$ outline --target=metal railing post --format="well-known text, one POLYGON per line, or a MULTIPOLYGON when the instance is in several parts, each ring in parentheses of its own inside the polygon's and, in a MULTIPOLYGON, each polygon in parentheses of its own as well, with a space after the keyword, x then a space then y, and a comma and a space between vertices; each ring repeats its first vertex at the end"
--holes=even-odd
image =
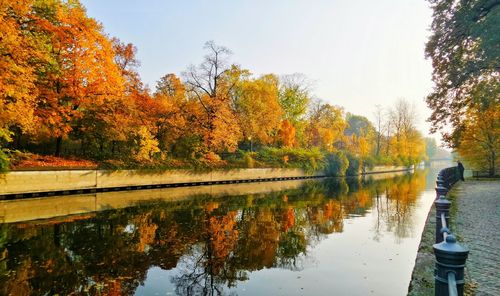
POLYGON ((441 196, 446 196, 447 192, 448 194, 449 189, 443 186, 437 186, 436 188, 435 186, 436 195, 436 199, 437 199, 441 196))
POLYGON ((451 188, 448 177, 445 171, 446 170, 443 170, 439 172, 437 179, 442 181, 442 186, 448 189, 450 189, 451 188))
POLYGON ((449 226, 449 211, 451 206, 451 202, 449 200, 448 201, 444 195, 440 195, 438 199, 434 202, 436 209, 436 232, 435 243, 439 243, 443 241, 443 230, 447 232, 449 232, 448 228, 449 226), (441 214, 443 213, 446 221, 446 225, 442 225, 441 214), (445 229, 442 228, 444 227, 445 229))
POLYGON ((448 286, 451 284, 456 286, 457 296, 463 296, 464 278, 464 269, 469 250, 457 243, 455 237, 451 234, 447 236, 445 241, 433 245, 434 252, 436 260, 435 268, 435 296, 448 296, 450 292, 454 293, 455 289, 448 286), (450 273, 454 273, 454 277, 449 275, 450 273), (453 279, 455 279, 455 284, 453 280, 453 279))
POLYGON ((445 187, 445 183, 444 178, 440 175, 438 175, 436 179, 436 185, 439 187, 445 187))

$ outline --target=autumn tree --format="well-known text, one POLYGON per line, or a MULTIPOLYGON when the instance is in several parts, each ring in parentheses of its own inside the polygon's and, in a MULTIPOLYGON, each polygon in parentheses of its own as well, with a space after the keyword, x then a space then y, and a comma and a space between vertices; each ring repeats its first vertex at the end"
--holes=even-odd
POLYGON ((40 122, 39 132, 49 138, 56 138, 56 147, 55 154, 59 155, 63 138, 68 136, 75 126, 75 120, 83 117, 85 112, 90 108, 99 108, 120 97, 123 90, 123 79, 114 59, 115 54, 110 40, 103 34, 101 26, 94 19, 87 17, 85 10, 80 3, 75 1, 67 2, 53 1, 55 2, 37 2, 33 11, 36 15, 35 30, 40 34, 44 35, 50 47, 50 62, 38 69, 37 85, 39 92, 37 103, 36 114, 40 122))
POLYGON ((404 140, 407 134, 411 132, 411 130, 415 128, 415 121, 416 121, 414 105, 405 100, 400 98, 396 102, 390 109, 389 114, 389 118, 391 122, 392 132, 394 139, 394 143, 393 147, 396 154, 401 154, 403 149, 406 144, 404 140))
POLYGON ((37 122, 35 114, 38 92, 36 84, 38 70, 36 65, 48 63, 48 52, 45 44, 35 32, 37 18, 32 12, 33 0, 23 0, 21 1, 0 1, 0 8, 0 164, 0 169, 7 167, 7 155, 3 154, 9 150, 5 146, 20 148, 21 139, 22 135, 31 135, 36 132, 37 122))
POLYGON ((154 121, 156 138, 158 139, 162 150, 171 150, 171 146, 186 132, 187 116, 186 112, 190 110, 187 105, 190 103, 186 100, 186 88, 179 78, 174 74, 168 74, 164 76, 157 82, 156 91, 154 95, 154 108, 149 112, 155 117, 154 121))
POLYGON ((26 33, 24 27, 32 21, 30 17, 30 9, 33 1, 25 0, 21 1, 0 1, 0 8, 0 171, 8 168, 8 158, 4 147, 13 140, 14 132, 17 139, 23 134, 34 132, 35 122, 34 110, 35 110, 37 90, 35 86, 36 70, 33 62, 45 59, 43 48, 36 41, 33 35, 26 33))
POLYGON ((366 117, 350 113, 346 113, 346 121, 347 125, 344 131, 344 134, 349 136, 354 134, 360 136, 372 137, 375 132, 375 129, 373 125, 366 117))
POLYGON ((493 90, 492 95, 488 99, 491 103, 499 104, 498 94, 500 93, 500 34, 497 33, 499 24, 500 2, 492 0, 460 1, 436 0, 429 0, 433 11, 432 35, 426 45, 426 56, 432 60, 433 68, 433 80, 435 84, 433 91, 427 98, 427 103, 433 112, 429 119, 432 124, 431 132, 441 130, 444 140, 452 147, 460 146, 460 132, 463 128, 463 123, 469 113, 474 113, 476 106, 471 96, 479 84, 488 84, 493 90), (452 129, 445 129, 449 124, 452 129))
POLYGON ((294 126, 288 121, 287 120, 283 120, 280 125, 280 127, 278 133, 278 141, 277 139, 278 144, 283 146, 286 147, 293 147, 296 143, 296 130, 294 126))
POLYGON ((384 132, 383 129, 384 125, 383 124, 383 110, 382 106, 376 104, 374 113, 375 121, 375 136, 376 140, 375 149, 375 155, 378 156, 380 155, 382 147, 382 141, 384 132))
POLYGON ((252 139, 263 144, 271 144, 280 124, 282 114, 282 110, 278 100, 278 78, 274 75, 265 75, 259 78, 243 80, 236 84, 237 91, 235 92, 238 94, 235 102, 239 123, 245 139, 252 139))
POLYGON ((347 147, 350 152, 355 154, 359 159, 361 168, 365 167, 364 166, 364 162, 371 153, 372 152, 375 129, 370 121, 365 117, 348 113, 347 112, 346 119, 347 125, 344 131, 345 140, 347 147))
POLYGON ((308 83, 306 77, 302 74, 295 73, 297 74, 286 75, 280 76, 279 95, 279 101, 284 111, 283 115, 284 119, 294 123, 302 119, 302 118, 306 113, 308 105, 310 101, 310 92, 308 83))
POLYGON ((485 111, 481 108, 469 109, 467 116, 462 124, 461 139, 457 151, 474 169, 481 170, 487 170, 490 176, 494 176, 498 169, 498 157, 500 153, 500 105, 495 104, 490 106, 485 111))
POLYGON ((225 47, 217 45, 212 41, 208 41, 203 48, 209 52, 205 56, 203 62, 197 66, 192 66, 183 74, 185 78, 187 89, 190 95, 196 99, 205 111, 204 118, 197 118, 203 132, 203 139, 208 151, 215 152, 226 150, 233 151, 236 147, 241 133, 234 110, 231 107, 230 93, 237 82, 231 80, 233 76, 229 73, 232 68, 229 62, 229 58, 231 51, 225 47))
POLYGON ((305 118, 307 114, 308 107, 311 101, 310 84, 305 75, 298 73, 294 74, 284 75, 279 78, 279 102, 283 112, 283 120, 287 121, 294 126, 297 139, 302 145, 305 139, 304 133, 306 125, 305 118))
POLYGON ((320 147, 330 151, 334 150, 336 144, 338 144, 342 139, 346 123, 343 116, 343 110, 339 107, 333 106, 329 104, 324 104, 319 101, 313 103, 308 116, 308 123, 306 129, 307 142, 309 146, 320 147))
POLYGON ((137 54, 137 48, 131 43, 125 43, 116 38, 111 39, 115 54, 114 60, 124 80, 124 86, 120 98, 107 103, 110 107, 109 113, 113 117, 114 121, 106 125, 108 129, 101 133, 111 145, 110 149, 113 156, 117 150, 126 150, 119 154, 125 154, 129 152, 137 153, 141 148, 134 145, 129 145, 133 142, 140 143, 145 141, 145 137, 149 137, 152 135, 151 118, 149 112, 153 103, 148 91, 141 81, 138 71, 140 63, 136 56, 137 54), (147 131, 140 128, 138 126, 146 127, 147 131))
POLYGON ((136 56, 137 54, 137 47, 131 43, 125 43, 115 37, 111 39, 113 49, 115 52, 114 60, 120 71, 125 80, 125 85, 126 87, 125 92, 130 93, 135 90, 144 89, 138 73, 138 68, 140 65, 140 63, 136 56))
POLYGON ((168 98, 172 101, 179 103, 185 101, 186 97, 186 87, 176 75, 172 73, 165 75, 161 77, 156 86, 156 94, 161 94, 168 98))

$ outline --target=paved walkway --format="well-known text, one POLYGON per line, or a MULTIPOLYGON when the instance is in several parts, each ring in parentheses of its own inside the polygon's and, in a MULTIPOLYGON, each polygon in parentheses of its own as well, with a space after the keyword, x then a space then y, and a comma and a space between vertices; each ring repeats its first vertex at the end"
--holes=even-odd
POLYGON ((500 295, 500 180, 467 180, 464 182, 459 182, 455 185, 453 190, 455 195, 456 211, 453 216, 455 220, 452 223, 452 232, 457 235, 459 243, 469 248, 470 252, 466 265, 466 278, 471 281, 476 296, 487 295, 500 295))

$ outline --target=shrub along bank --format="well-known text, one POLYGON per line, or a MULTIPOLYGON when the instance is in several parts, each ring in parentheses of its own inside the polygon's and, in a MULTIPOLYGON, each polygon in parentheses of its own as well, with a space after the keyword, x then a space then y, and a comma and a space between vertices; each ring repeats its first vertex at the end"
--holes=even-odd
MULTIPOLYGON (((137 161, 133 158, 122 157, 117 159, 97 160, 87 160, 75 158, 63 158, 18 152, 11 152, 9 156, 11 159, 10 170, 48 170, 84 168, 89 169, 138 169, 157 170, 180 169, 204 170, 217 169, 246 168, 299 168, 309 173, 317 171, 324 171, 327 176, 346 176, 357 175, 365 169, 370 169, 377 165, 386 165, 409 166, 415 164, 401 159, 363 158, 344 151, 330 152, 321 149, 261 147, 258 151, 237 150, 237 152, 218 155, 209 153, 206 158, 173 158, 159 159, 145 163, 137 161)), ((4 167, 8 167, 6 161, 4 167)))

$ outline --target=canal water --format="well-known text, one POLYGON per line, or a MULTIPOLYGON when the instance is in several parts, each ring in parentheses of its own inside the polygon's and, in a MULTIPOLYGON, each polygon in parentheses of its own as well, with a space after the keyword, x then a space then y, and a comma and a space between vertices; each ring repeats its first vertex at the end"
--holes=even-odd
POLYGON ((413 174, 377 175, 363 179, 328 179, 193 187, 124 192, 111 192, 98 194, 0 202, 0 213, 4 223, 0 225, 0 295, 406 295, 423 226, 434 197, 434 171, 417 171, 413 174))

